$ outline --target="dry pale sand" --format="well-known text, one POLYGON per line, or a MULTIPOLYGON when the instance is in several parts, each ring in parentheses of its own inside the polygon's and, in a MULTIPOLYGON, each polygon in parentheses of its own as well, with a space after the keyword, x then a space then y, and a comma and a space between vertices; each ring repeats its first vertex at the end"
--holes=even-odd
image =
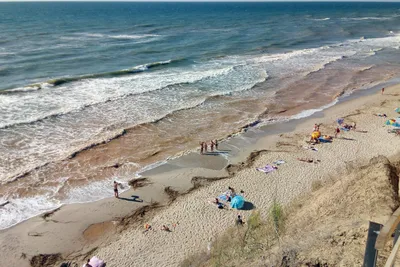
POLYGON ((229 185, 238 190, 244 190, 246 200, 250 202, 265 216, 274 198, 283 203, 287 203, 301 194, 309 192, 313 181, 340 176, 345 168, 351 168, 351 164, 367 160, 378 155, 392 156, 399 152, 400 144, 400 138, 387 132, 388 126, 383 125, 386 119, 372 115, 376 113, 386 113, 391 117, 395 117, 394 108, 400 105, 399 98, 400 86, 395 86, 386 89, 386 95, 375 94, 340 104, 326 110, 323 118, 311 119, 297 127, 295 132, 284 134, 278 139, 278 143, 271 144, 271 136, 258 142, 254 148, 258 150, 267 149, 254 161, 252 166, 239 171, 232 178, 218 181, 179 198, 168 207, 157 213, 148 223, 156 230, 143 234, 141 227, 128 229, 121 234, 119 239, 99 249, 95 254, 108 262, 106 266, 177 266, 188 255, 206 249, 210 239, 219 234, 232 225, 238 213, 248 217, 251 211, 219 210, 208 201, 225 191, 229 185), (341 136, 330 143, 316 145, 318 152, 303 149, 305 142, 315 123, 322 123, 322 133, 332 135, 336 126, 335 121, 339 117, 345 117, 346 122, 357 122, 357 130, 367 132, 342 132, 341 136), (260 167, 280 159, 287 161, 277 171, 267 174, 256 171, 255 167, 260 167), (299 157, 317 159, 321 160, 319 164, 301 162, 295 159, 299 157), (176 222, 177 226, 170 232, 160 231, 161 226, 165 224, 171 227, 176 222))

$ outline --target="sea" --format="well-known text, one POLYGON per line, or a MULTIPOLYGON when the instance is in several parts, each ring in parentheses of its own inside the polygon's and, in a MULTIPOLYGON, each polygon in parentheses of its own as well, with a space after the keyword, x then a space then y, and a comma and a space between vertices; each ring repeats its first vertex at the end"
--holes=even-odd
POLYGON ((400 3, 322 2, 219 3, 59 2, 1 2, 0 10, 0 203, 11 201, 0 209, 0 229, 5 229, 29 218, 65 204, 89 202, 113 196, 112 180, 116 179, 123 182, 138 176, 140 172, 170 159, 198 149, 199 141, 225 138, 241 131, 245 125, 261 125, 294 119, 335 104, 339 97, 370 88, 400 77, 400 3))

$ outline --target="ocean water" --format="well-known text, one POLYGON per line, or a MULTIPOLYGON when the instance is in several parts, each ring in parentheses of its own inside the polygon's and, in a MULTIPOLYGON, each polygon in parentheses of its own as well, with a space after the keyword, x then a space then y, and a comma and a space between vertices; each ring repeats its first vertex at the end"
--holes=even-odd
POLYGON ((12 202, 0 210, 0 228, 7 228, 21 221, 63 204, 97 200, 112 195, 111 181, 116 177, 121 181, 126 181, 148 166, 196 148, 199 141, 222 138, 255 121, 265 122, 275 119, 305 116, 320 108, 334 104, 336 96, 368 88, 385 81, 400 76, 400 3, 87 3, 62 3, 0 3, 0 203, 7 200, 12 202))

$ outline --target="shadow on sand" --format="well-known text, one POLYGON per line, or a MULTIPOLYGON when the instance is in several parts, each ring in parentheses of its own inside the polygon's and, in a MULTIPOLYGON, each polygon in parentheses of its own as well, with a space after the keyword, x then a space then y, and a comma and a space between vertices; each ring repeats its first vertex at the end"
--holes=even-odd
POLYGON ((356 139, 350 138, 342 137, 339 139, 351 141, 356 141, 356 139))
POLYGON ((243 206, 240 210, 248 210, 246 211, 250 210, 253 210, 255 207, 251 202, 245 201, 244 205, 243 206))
POLYGON ((120 200, 122 200, 134 202, 143 202, 143 200, 139 198, 139 196, 134 195, 130 196, 133 198, 129 198, 119 197, 120 200))

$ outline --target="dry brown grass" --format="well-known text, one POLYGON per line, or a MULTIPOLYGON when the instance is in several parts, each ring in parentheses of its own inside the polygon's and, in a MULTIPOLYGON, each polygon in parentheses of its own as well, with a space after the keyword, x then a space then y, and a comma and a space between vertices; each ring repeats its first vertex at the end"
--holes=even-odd
POLYGON ((243 226, 239 225, 230 228, 220 236, 216 238, 212 244, 211 249, 208 253, 203 251, 197 254, 189 256, 181 263, 180 267, 229 266, 239 266, 247 263, 253 259, 261 257, 261 255, 266 255, 265 251, 278 243, 280 234, 284 228, 284 217, 281 205, 275 202, 270 209, 270 217, 266 220, 262 219, 259 211, 254 211, 243 226))

